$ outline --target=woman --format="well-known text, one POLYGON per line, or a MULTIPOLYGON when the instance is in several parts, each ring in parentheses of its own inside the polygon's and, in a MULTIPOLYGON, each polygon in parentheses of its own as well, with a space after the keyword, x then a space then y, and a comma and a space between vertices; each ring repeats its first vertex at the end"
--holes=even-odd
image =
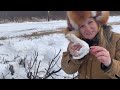
POLYGON ((78 72, 79 75, 78 76, 79 79, 116 79, 120 77, 120 34, 115 33, 110 30, 112 28, 109 26, 107 26, 107 22, 109 17, 109 11, 103 11, 99 12, 91 11, 68 11, 67 13, 68 19, 68 23, 69 31, 73 31, 72 32, 76 31, 79 32, 75 35, 89 44, 90 48, 90 52, 86 56, 81 59, 77 60, 74 60, 72 57, 76 51, 79 51, 81 47, 79 44, 73 45, 75 46, 71 45, 74 43, 70 42, 70 44, 68 45, 68 49, 67 52, 63 52, 63 57, 61 63, 62 69, 68 74, 73 74, 77 72, 78 72))

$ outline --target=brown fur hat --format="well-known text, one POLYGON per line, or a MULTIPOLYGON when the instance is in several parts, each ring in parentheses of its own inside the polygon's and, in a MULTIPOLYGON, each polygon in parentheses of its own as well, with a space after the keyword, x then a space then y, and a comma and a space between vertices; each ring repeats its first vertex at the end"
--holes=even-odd
POLYGON ((94 17, 96 20, 97 21, 101 23, 102 24, 107 24, 108 18, 109 20, 109 15, 110 15, 109 11, 67 11, 67 19, 68 27, 74 29, 78 29, 78 25, 79 25, 86 19, 90 17, 94 17))

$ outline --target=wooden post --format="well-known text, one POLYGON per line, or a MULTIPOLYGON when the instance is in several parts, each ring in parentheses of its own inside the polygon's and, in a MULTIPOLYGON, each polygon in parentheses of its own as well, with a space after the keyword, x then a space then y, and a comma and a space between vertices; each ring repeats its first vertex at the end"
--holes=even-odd
POLYGON ((48 21, 50 21, 50 11, 48 11, 48 21))

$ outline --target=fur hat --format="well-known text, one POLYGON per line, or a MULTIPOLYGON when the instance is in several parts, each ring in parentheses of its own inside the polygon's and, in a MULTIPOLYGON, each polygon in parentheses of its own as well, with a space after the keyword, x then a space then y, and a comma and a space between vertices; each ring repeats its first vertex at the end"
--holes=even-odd
POLYGON ((67 11, 67 19, 68 27, 71 28, 78 29, 78 25, 79 25, 86 19, 90 17, 94 17, 96 20, 97 21, 101 23, 102 24, 107 24, 108 18, 109 20, 109 15, 110 15, 109 11, 67 11))

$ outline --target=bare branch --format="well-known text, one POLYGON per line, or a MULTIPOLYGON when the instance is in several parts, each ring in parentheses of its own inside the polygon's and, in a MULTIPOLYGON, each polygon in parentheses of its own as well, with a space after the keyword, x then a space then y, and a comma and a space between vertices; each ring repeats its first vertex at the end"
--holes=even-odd
POLYGON ((35 80, 38 73, 39 68, 41 61, 39 61, 39 62, 36 73, 35 78, 35 80))
POLYGON ((53 74, 54 74, 60 71, 62 68, 59 69, 55 71, 52 71, 51 73, 47 72, 50 73, 42 79, 46 79, 53 74))
MULTIPOLYGON (((46 70, 46 73, 43 78, 44 79, 49 78, 47 77, 51 76, 56 73, 60 71, 61 69, 60 67, 59 69, 55 71, 56 70, 51 71, 53 67, 57 64, 58 60, 59 60, 60 56, 59 57, 57 56, 60 54, 61 50, 60 50, 58 54, 54 57, 50 63, 48 69, 44 69, 46 70), (56 59, 56 62, 55 61, 55 60, 57 57, 59 58, 58 59, 57 61, 56 59), (53 63, 54 61, 55 63, 53 65, 53 63)), ((53 77, 52 76, 52 78, 53 78, 53 77)))

